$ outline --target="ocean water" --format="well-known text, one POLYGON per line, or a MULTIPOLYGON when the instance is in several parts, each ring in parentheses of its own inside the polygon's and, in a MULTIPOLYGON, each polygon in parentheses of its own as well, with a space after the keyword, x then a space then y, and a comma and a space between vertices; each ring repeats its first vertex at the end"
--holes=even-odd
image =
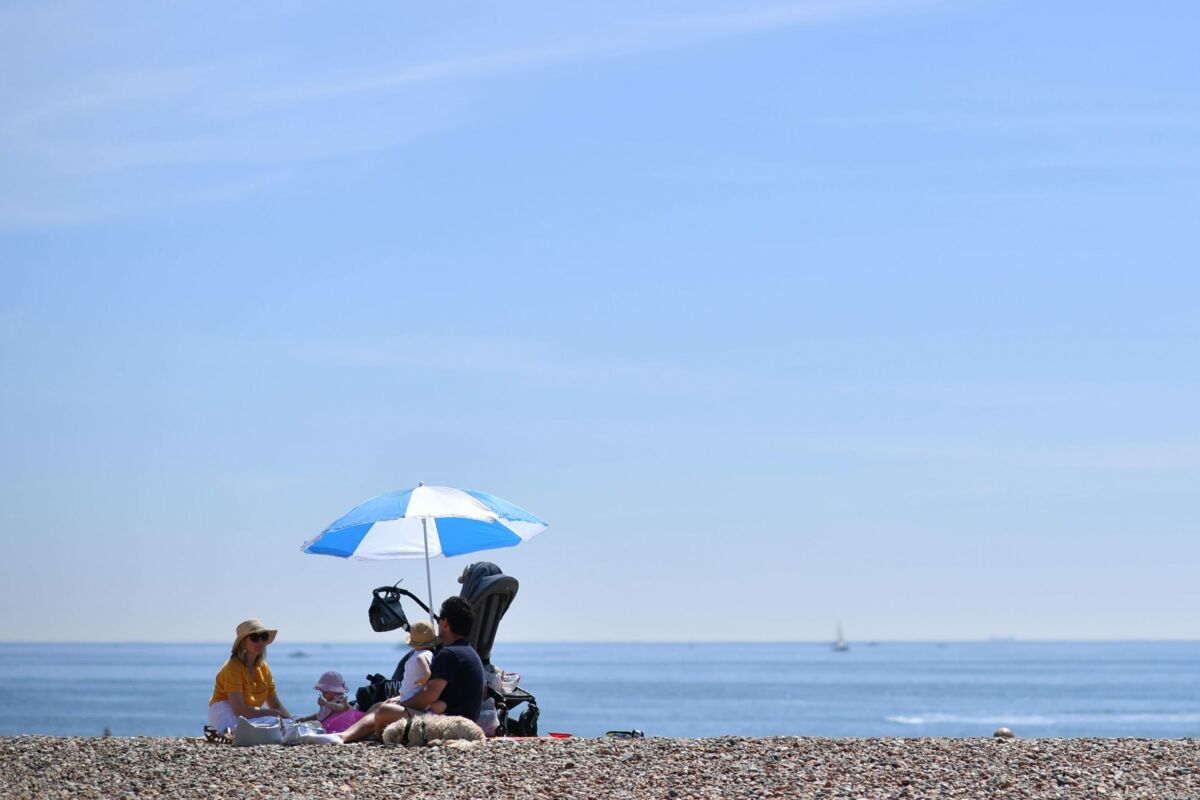
MULTIPOLYGON (((593 737, 612 729, 642 729, 647 735, 701 737, 728 735, 883 736, 986 736, 1002 725, 1025 737, 1200 737, 1200 642, 1053 643, 1006 642, 851 644, 850 652, 836 653, 826 644, 497 644, 492 655, 496 666, 523 674, 521 685, 535 695, 542 713, 539 729, 593 737)), ((227 654, 223 644, 0 644, 0 734, 98 735, 107 727, 115 735, 200 735, 215 674, 227 654)), ((342 671, 353 690, 369 672, 389 673, 403 651, 383 643, 340 645, 276 643, 268 654, 282 700, 295 715, 316 710, 313 683, 325 669, 342 671)))

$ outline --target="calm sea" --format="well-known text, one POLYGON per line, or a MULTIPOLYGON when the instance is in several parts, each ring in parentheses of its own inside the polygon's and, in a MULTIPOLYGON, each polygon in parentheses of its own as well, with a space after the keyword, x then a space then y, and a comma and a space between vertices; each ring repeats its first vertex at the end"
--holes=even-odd
MULTIPOLYGON (((1004 725, 1021 736, 1200 737, 1200 642, 1050 643, 1046 642, 886 643, 852 644, 849 652, 835 653, 825 644, 497 644, 492 659, 499 667, 523 674, 522 686, 535 694, 542 712, 540 730, 595 736, 611 729, 636 728, 657 736, 784 735, 835 736, 982 736, 1004 725)), ((200 735, 214 674, 227 654, 220 644, 0 644, 0 734, 99 735, 107 726, 114 735, 200 735)), ((276 644, 268 655, 283 700, 293 713, 310 713, 316 709, 313 684, 324 669, 342 671, 353 689, 370 672, 390 672, 402 651, 382 643, 349 645, 276 644)))

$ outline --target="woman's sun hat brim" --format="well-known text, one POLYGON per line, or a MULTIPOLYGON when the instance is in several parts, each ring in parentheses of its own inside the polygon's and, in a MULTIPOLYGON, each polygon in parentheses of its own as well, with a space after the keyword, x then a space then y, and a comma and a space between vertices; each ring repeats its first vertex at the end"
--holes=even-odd
POLYGON ((267 632, 268 636, 266 644, 271 644, 277 636, 278 630, 266 628, 261 621, 256 618, 252 618, 242 622, 237 626, 235 639, 232 650, 236 652, 246 637, 253 633, 267 632))

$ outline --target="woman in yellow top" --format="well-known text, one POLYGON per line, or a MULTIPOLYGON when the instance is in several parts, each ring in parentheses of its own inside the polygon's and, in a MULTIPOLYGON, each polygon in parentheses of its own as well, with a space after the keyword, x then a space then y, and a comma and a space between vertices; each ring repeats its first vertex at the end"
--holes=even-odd
POLYGON ((272 674, 265 660, 266 647, 276 638, 277 630, 269 630, 257 619, 249 619, 238 625, 230 657, 216 675, 214 691, 208 708, 208 725, 217 732, 225 733, 236 728, 238 716, 250 719, 265 717, 290 718, 290 714, 278 698, 272 674))

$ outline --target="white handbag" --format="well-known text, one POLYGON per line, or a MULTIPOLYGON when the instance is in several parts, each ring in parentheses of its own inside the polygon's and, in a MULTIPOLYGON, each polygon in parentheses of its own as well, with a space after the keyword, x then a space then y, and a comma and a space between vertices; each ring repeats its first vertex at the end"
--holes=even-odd
POLYGON ((234 735, 234 746, 252 746, 272 744, 281 744, 283 735, 282 720, 278 717, 259 717, 252 720, 239 716, 234 735))

